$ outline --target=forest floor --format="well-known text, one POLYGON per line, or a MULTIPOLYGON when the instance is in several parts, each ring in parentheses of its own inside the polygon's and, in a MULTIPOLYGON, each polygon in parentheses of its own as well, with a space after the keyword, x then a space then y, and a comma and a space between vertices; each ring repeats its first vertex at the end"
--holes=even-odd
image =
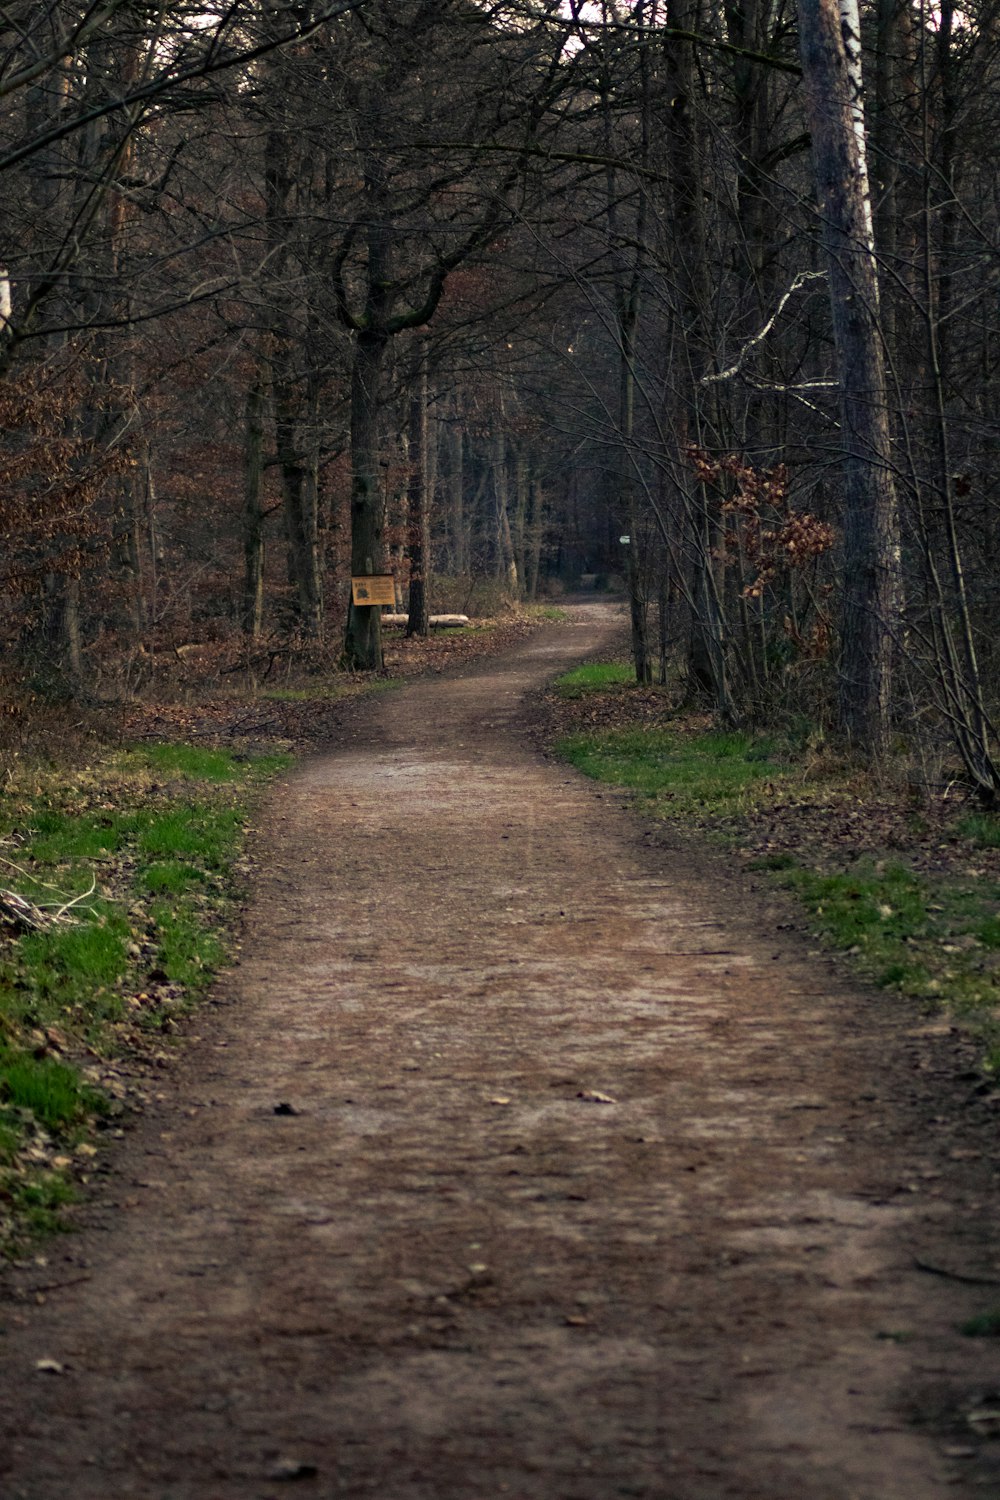
MULTIPOLYGON (((546 612, 536 607, 474 622, 469 628, 436 630, 427 638, 406 638, 401 628, 383 630, 384 676, 373 680, 369 674, 347 675, 336 670, 336 655, 327 648, 312 653, 306 648, 289 656, 273 676, 234 674, 232 648, 208 645, 171 664, 146 685, 141 696, 128 701, 120 727, 126 740, 173 738, 253 750, 309 752, 335 741, 358 699, 412 678, 438 675, 509 650, 530 637, 544 622, 546 612)), ((557 615, 563 612, 553 607, 548 613, 557 615)))
POLYGON ((731 861, 624 816, 619 797, 538 753, 532 692, 621 630, 610 606, 594 605, 496 657, 350 705, 331 741, 273 792, 257 842, 258 872, 242 958, 195 1019, 157 1098, 107 1155, 103 1184, 79 1210, 77 1232, 5 1274, 0 1337, 0 1495, 11 1500, 267 1500, 287 1493, 386 1500, 611 1500, 910 1500, 1000 1492, 1000 1369, 996 1340, 958 1331, 1000 1304, 997 1112, 992 1094, 969 1087, 969 1044, 909 1003, 860 987, 789 924, 787 895, 754 889, 731 861))

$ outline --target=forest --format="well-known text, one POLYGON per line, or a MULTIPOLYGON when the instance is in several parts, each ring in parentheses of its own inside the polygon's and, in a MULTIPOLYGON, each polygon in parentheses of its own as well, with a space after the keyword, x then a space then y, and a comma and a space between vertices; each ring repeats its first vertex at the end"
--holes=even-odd
POLYGON ((43 1500, 308 1494, 387 1497, 762 1497, 1000 1495, 1000 1159, 1000 318, 1000 0, 3 0, 0 25, 0 1492, 43 1500))
POLYGON ((997 732, 998 360, 1000 9, 995 0, 799 0, 337 0, 198 0, 17 0, 2 10, 0 144, 5 209, 0 269, 0 509, 5 706, 43 697, 102 704, 141 692, 163 655, 210 642, 221 672, 291 651, 357 672, 382 667, 380 609, 350 604, 352 576, 391 573, 411 634, 426 634, 430 612, 495 608, 586 587, 626 591, 637 681, 674 681, 733 728, 789 719, 828 726, 872 760, 917 741, 929 776, 959 775, 987 807, 1000 799, 997 732))

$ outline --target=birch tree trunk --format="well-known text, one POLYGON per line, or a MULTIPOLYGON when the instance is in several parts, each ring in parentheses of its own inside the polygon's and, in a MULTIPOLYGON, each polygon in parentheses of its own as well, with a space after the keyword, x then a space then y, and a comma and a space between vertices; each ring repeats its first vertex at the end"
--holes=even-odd
POLYGON ((886 751, 890 732, 893 639, 898 608, 898 525, 883 358, 878 319, 877 281, 859 102, 851 73, 839 0, 799 0, 800 48, 821 233, 829 277, 832 319, 839 378, 843 452, 844 537, 844 586, 841 631, 839 715, 843 730, 858 747, 877 757, 886 751))

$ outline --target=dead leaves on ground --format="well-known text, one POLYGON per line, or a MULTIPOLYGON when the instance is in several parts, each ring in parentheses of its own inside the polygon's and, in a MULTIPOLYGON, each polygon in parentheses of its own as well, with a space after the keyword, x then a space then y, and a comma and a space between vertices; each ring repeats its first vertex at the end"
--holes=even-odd
MULTIPOLYGON (((372 675, 339 673, 329 651, 322 671, 309 671, 307 657, 290 657, 285 670, 272 674, 265 683, 254 685, 246 678, 207 671, 199 656, 185 659, 186 676, 174 671, 169 682, 176 693, 175 701, 151 701, 156 685, 150 689, 149 700, 131 704, 124 715, 123 732, 127 739, 178 739, 222 745, 237 743, 250 751, 307 750, 334 740, 356 701, 380 680, 372 675)), ((511 650, 540 627, 532 616, 512 614, 495 621, 478 623, 468 632, 444 631, 427 638, 407 638, 398 630, 384 632, 385 678, 406 680, 443 673, 483 657, 511 650)))

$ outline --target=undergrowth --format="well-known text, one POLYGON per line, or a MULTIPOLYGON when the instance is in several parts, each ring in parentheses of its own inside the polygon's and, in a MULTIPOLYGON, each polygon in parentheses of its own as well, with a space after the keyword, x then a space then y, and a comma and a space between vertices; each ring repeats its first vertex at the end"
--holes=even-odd
POLYGON ((252 757, 187 744, 149 744, 109 754, 78 770, 23 768, 0 804, 0 882, 7 919, 0 926, 0 1251, 15 1249, 34 1232, 51 1230, 92 1162, 94 1129, 114 1126, 122 1105, 113 1096, 117 1057, 162 1050, 178 1016, 191 1006, 225 958, 227 925, 239 892, 236 865, 255 789, 289 763, 283 755, 252 757), (17 918, 9 893, 25 900, 33 929, 17 918))
MULTIPOLYGON (((973 1029, 982 1041, 986 1069, 1000 1073, 1000 861, 1000 817, 974 811, 934 823, 864 790, 837 762, 810 763, 801 736, 782 738, 709 730, 665 713, 654 723, 628 723, 627 703, 614 726, 565 735, 559 742, 560 754, 589 776, 634 792, 645 813, 683 823, 740 851, 750 851, 749 868, 770 874, 800 901, 813 932, 829 946, 844 951, 863 975, 878 985, 941 1008, 973 1029)), ((561 698, 608 693, 629 674, 625 663, 614 676, 606 664, 592 664, 561 677, 555 687, 561 698)))

